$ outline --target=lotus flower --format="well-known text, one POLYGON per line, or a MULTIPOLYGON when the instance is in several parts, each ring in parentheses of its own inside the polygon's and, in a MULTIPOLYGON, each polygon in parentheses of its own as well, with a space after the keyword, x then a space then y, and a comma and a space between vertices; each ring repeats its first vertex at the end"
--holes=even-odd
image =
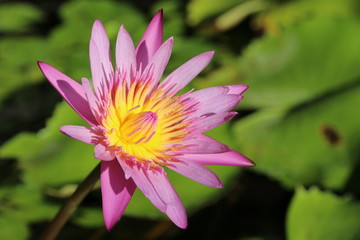
POLYGON ((173 43, 173 37, 162 43, 163 25, 162 10, 154 16, 136 49, 124 26, 120 27, 116 44, 116 66, 112 65, 108 36, 101 22, 97 19, 93 25, 89 48, 93 87, 87 78, 83 78, 80 84, 46 63, 39 62, 39 66, 46 77, 68 103, 90 126, 79 126, 67 125, 61 127, 61 132, 73 138, 95 146, 95 158, 101 160, 101 171, 100 176, 104 222, 109 231, 120 218, 133 194, 136 187, 162 212, 166 213, 171 220, 180 228, 187 228, 187 216, 181 200, 166 175, 165 167, 207 186, 219 188, 224 187, 216 174, 202 165, 253 166, 252 161, 225 145, 203 134, 203 133, 228 121, 235 116, 237 112, 230 112, 242 98, 241 94, 248 88, 243 85, 232 85, 208 88, 179 95, 176 94, 184 87, 208 65, 213 56, 213 51, 203 53, 191 59, 160 81, 171 54, 173 43))

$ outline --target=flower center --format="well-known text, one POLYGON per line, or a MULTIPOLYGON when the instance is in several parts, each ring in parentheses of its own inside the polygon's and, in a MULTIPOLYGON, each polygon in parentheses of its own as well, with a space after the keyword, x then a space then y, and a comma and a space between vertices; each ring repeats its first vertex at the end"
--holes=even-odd
POLYGON ((190 123, 186 121, 187 111, 188 106, 185 101, 178 96, 173 97, 168 95, 161 89, 152 90, 149 86, 141 82, 134 82, 128 87, 124 85, 117 86, 109 95, 109 100, 103 112, 104 114, 101 123, 104 128, 105 132, 106 143, 109 148, 113 148, 122 159, 129 161, 133 161, 152 165, 157 164, 166 164, 173 159, 179 146, 178 146, 188 134, 187 128, 190 123))
POLYGON ((136 113, 130 112, 125 118, 120 128, 120 132, 123 138, 124 142, 137 144, 146 143, 150 140, 155 133, 157 127, 158 121, 158 117, 156 113, 149 111, 144 112, 136 113))

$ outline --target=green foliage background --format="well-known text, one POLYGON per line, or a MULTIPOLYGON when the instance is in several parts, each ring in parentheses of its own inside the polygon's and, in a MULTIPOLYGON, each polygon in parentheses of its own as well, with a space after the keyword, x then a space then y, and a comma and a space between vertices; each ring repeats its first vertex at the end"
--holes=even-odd
POLYGON ((36 64, 38 60, 49 63, 75 80, 90 76, 88 45, 93 20, 99 19, 104 23, 113 47, 120 24, 124 24, 137 44, 154 12, 164 8, 165 26, 165 38, 175 36, 174 50, 165 76, 190 58, 205 51, 216 50, 215 58, 205 71, 190 84, 189 89, 231 84, 245 84, 250 87, 238 109, 240 117, 210 132, 209 135, 231 146, 254 161, 257 166, 250 169, 219 166, 210 166, 225 183, 225 189, 212 189, 193 182, 169 171, 169 176, 179 193, 190 216, 190 227, 186 232, 177 230, 140 192, 136 192, 123 218, 111 233, 105 232, 101 212, 101 199, 98 185, 85 201, 62 232, 59 239, 182 239, 186 238, 215 239, 234 239, 345 240, 360 239, 360 189, 358 184, 360 176, 360 3, 356 0, 224 0, 220 1, 204 0, 113 1, 109 0, 97 1, 74 0, 52 1, 0 1, 0 239, 36 239, 64 201, 98 162, 93 156, 93 147, 69 138, 59 133, 59 126, 67 124, 85 124, 57 94, 46 81, 36 64))

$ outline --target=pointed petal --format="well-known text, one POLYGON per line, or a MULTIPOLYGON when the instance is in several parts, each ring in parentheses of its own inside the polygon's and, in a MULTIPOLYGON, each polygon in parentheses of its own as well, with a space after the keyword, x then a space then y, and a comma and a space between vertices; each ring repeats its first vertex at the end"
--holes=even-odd
POLYGON ((153 18, 147 28, 145 32, 136 49, 136 53, 137 65, 139 67, 141 63, 143 70, 148 64, 148 63, 159 48, 160 47, 162 43, 163 33, 163 11, 161 10, 157 12, 157 13, 153 18))
POLYGON ((116 47, 116 62, 117 70, 121 72, 126 74, 128 81, 135 72, 136 66, 135 50, 133 42, 130 35, 128 33, 123 25, 121 25, 117 38, 116 47))
POLYGON ((217 87, 212 87, 206 88, 192 92, 186 96, 193 99, 194 99, 200 102, 202 102, 210 97, 210 98, 214 96, 224 95, 228 94, 229 90, 230 89, 226 86, 215 86, 217 87))
POLYGON ((195 120, 191 125, 191 131, 193 134, 202 133, 219 126, 231 120, 237 113, 238 112, 224 112, 220 113, 212 113, 207 115, 203 115, 200 119, 195 120))
POLYGON ((100 143, 96 145, 94 149, 95 154, 95 158, 100 159, 98 160, 108 161, 112 161, 115 157, 115 156, 114 152, 106 148, 103 144, 100 143))
POLYGON ((113 74, 113 67, 111 61, 111 56, 110 45, 108 37, 105 29, 103 25, 99 20, 95 20, 93 25, 91 37, 89 50, 90 54, 90 61, 92 76, 95 92, 98 94, 104 87, 106 90, 109 85, 110 78, 113 74))
POLYGON ((182 204, 182 202, 180 206, 180 204, 176 205, 169 205, 167 208, 166 213, 175 225, 183 229, 186 229, 188 224, 188 222, 185 210, 182 204))
POLYGON ((165 41, 161 46, 155 54, 144 71, 144 74, 148 72, 149 69, 152 69, 153 72, 151 81, 155 84, 159 82, 167 65, 171 55, 173 44, 173 39, 172 37, 165 41))
POLYGON ((84 92, 82 86, 77 82, 67 76, 51 66, 47 64, 42 62, 38 62, 39 67, 45 76, 53 86, 68 103, 85 121, 92 125, 97 125, 97 122, 91 111, 84 92))
POLYGON ((97 135, 96 135, 94 130, 90 127, 79 126, 71 125, 63 125, 65 126, 61 126, 60 131, 66 135, 73 138, 88 144, 92 144, 93 145, 97 144, 97 135))
POLYGON ((190 118, 202 115, 208 113, 218 113, 222 112, 229 111, 235 107, 243 97, 240 94, 247 89, 247 86, 241 85, 228 85, 226 86, 220 86, 207 88, 196 91, 186 95, 186 97, 192 99, 199 104, 195 106, 198 109, 189 115, 190 118))
POLYGON ((179 156, 177 162, 173 162, 172 164, 167 166, 167 167, 176 172, 195 181, 205 185, 208 186, 218 188, 222 188, 223 186, 220 180, 215 173, 199 164, 192 161, 190 161, 180 156, 179 156))
MULTIPOLYGON (((254 163, 250 160, 241 154, 234 150, 230 148, 229 149, 229 150, 225 152, 220 153, 206 154, 183 154, 182 157, 183 158, 189 161, 193 161, 202 165, 225 165, 234 166, 247 167, 254 166, 254 163)), ((200 141, 201 140, 208 142, 210 146, 211 145, 215 143, 219 143, 219 142, 212 138, 202 134, 198 134, 197 137, 200 141)))
POLYGON ((202 134, 197 134, 186 140, 181 143, 182 146, 186 146, 185 148, 181 148, 181 149, 177 151, 177 153, 186 154, 205 154, 220 153, 229 151, 231 149, 227 146, 217 141, 210 141, 202 134))
POLYGON ((131 175, 131 177, 137 186, 143 193, 153 204, 156 207, 162 212, 166 212, 166 205, 156 191, 153 185, 149 180, 147 177, 144 169, 137 166, 130 166, 126 163, 123 160, 119 159, 119 162, 122 167, 126 173, 131 175))
POLYGON ((125 180, 124 173, 118 162, 115 160, 113 161, 101 161, 101 181, 102 203, 103 215, 105 224, 107 229, 110 230, 116 223, 120 218, 128 204, 136 188, 136 186, 131 179, 125 180))
POLYGON ((211 97, 210 95, 207 99, 202 99, 201 105, 198 110, 193 113, 189 115, 189 117, 193 117, 200 116, 204 114, 213 113, 221 113, 226 112, 231 110, 236 106, 237 106, 240 101, 243 97, 239 95, 231 94, 227 95, 222 95, 211 97))
POLYGON ((227 85, 229 86, 225 86, 229 88, 229 90, 228 94, 241 94, 245 92, 248 88, 248 86, 244 85, 227 85))
POLYGON ((230 151, 221 153, 209 154, 184 154, 182 157, 187 160, 196 162, 202 165, 225 165, 232 166, 247 167, 251 167, 255 165, 252 161, 236 151, 231 149, 230 151))
POLYGON ((178 68, 174 71, 166 78, 165 77, 164 81, 159 85, 165 89, 171 89, 174 95, 184 87, 193 79, 208 65, 212 58, 214 54, 214 51, 209 51, 211 52, 206 52, 199 55, 191 59, 178 68))
POLYGON ((183 229, 187 227, 187 218, 185 209, 178 195, 171 184, 164 171, 148 170, 146 173, 149 180, 152 184, 158 194, 167 206, 166 213, 173 222, 179 227, 183 229))

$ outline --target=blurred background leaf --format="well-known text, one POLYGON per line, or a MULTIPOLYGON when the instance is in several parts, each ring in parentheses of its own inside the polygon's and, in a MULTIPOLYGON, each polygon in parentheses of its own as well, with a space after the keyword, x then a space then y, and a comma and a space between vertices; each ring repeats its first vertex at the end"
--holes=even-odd
POLYGON ((301 188, 297 188, 295 195, 290 205, 287 220, 287 224, 288 240, 311 240, 334 239, 358 239, 360 236, 359 221, 360 223, 360 204, 351 200, 349 197, 339 197, 327 192, 322 192, 315 187, 308 190, 301 188))
POLYGON ((32 30, 31 27, 32 24, 40 22, 43 16, 42 11, 37 8, 33 5, 28 3, 5 3, 0 5, 0 32, 29 32, 32 30))

